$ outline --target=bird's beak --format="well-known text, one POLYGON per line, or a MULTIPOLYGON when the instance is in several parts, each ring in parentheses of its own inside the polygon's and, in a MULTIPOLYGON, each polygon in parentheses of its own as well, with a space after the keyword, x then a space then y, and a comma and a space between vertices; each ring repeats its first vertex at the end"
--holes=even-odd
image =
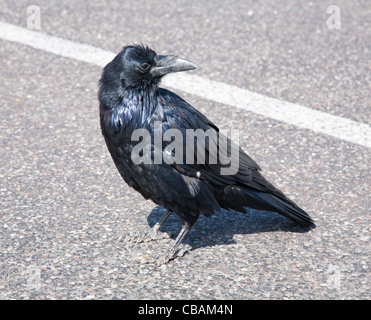
POLYGON ((196 69, 198 68, 197 65, 192 62, 185 59, 180 58, 176 56, 170 55, 167 56, 157 55, 154 60, 155 60, 155 64, 151 69, 150 74, 154 77, 164 76, 165 75, 169 73, 178 72, 196 69))

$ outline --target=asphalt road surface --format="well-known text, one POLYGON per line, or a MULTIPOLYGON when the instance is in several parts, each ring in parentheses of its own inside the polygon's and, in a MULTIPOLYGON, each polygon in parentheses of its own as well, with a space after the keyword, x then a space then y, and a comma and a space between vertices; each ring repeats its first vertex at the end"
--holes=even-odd
MULTIPOLYGON (((100 132, 98 116, 97 86, 102 67, 0 38, 1 110, 0 127, 0 299, 370 299, 370 148, 363 144, 354 143, 214 101, 210 91, 205 99, 178 89, 179 94, 221 127, 240 130, 240 146, 260 164, 264 175, 309 213, 318 227, 304 233, 290 221, 276 214, 251 210, 246 214, 222 211, 210 218, 201 217, 184 242, 190 253, 161 267, 138 263, 138 255, 164 251, 173 239, 143 244, 131 244, 117 241, 122 234, 150 228, 165 213, 163 209, 144 199, 123 182, 112 162, 100 132)), ((369 1, 336 1, 341 13, 341 29, 328 29, 328 7, 333 1, 188 1, 111 1, 107 4, 97 0, 83 2, 35 1, 3 1, 0 10, 0 21, 32 31, 85 44, 111 52, 118 52, 123 45, 144 42, 161 54, 175 54, 196 62, 201 68, 191 74, 236 86, 263 95, 355 121, 361 128, 371 124, 370 83, 371 5, 369 1), (40 12, 40 23, 35 22, 31 5, 36 5, 40 12)), ((179 220, 174 214, 161 230, 179 232, 179 220)))

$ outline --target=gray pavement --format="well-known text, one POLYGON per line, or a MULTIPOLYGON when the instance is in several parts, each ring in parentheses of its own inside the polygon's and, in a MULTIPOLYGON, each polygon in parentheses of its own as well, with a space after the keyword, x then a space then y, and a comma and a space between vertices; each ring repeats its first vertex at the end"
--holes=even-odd
MULTIPOLYGON (((335 299, 370 299, 370 149, 182 93, 177 92, 219 126, 240 129, 241 145, 261 166, 265 175, 308 212, 316 220, 317 228, 304 233, 288 220, 273 213, 250 211, 246 215, 235 212, 221 212, 211 218, 201 218, 184 242, 190 249, 190 253, 161 267, 138 264, 137 255, 165 250, 172 239, 140 245, 118 242, 121 234, 148 228, 159 220, 164 211, 129 188, 121 179, 111 160, 100 132, 96 94, 101 69, 96 66, 57 56, 22 45, 0 40, 1 107, 0 132, 0 299, 335 299)), ((326 26, 326 9, 330 2, 316 1, 266 1, 256 4, 251 1, 213 2, 194 1, 132 2, 111 1, 109 6, 94 0, 89 2, 51 1, 7 1, 0 7, 0 21, 26 27, 26 7, 34 3, 41 7, 41 32, 116 52, 125 44, 141 42, 148 44, 161 54, 178 54, 195 62, 201 67, 197 75, 236 85, 266 95, 370 124, 370 51, 371 35, 369 17, 371 7, 368 1, 338 1, 342 16, 342 29, 329 31, 326 26)), ((174 215, 162 230, 180 231, 179 221, 174 215)))

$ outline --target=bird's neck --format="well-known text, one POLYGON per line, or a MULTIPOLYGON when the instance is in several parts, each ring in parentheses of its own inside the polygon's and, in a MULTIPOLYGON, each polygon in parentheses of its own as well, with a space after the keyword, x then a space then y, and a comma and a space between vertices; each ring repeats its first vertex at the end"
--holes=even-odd
POLYGON ((148 125, 150 125, 152 115, 155 113, 157 102, 159 94, 159 90, 157 86, 137 87, 124 88, 108 91, 101 87, 99 95, 100 99, 100 115, 102 132, 106 131, 112 134, 116 134, 120 131, 125 136, 131 136, 131 134, 135 129, 144 128, 148 125))
POLYGON ((129 112, 134 114, 140 115, 143 121, 147 118, 152 116, 157 104, 158 94, 158 89, 157 85, 145 85, 141 86, 138 86, 124 89, 122 100, 122 105, 127 108, 129 112))

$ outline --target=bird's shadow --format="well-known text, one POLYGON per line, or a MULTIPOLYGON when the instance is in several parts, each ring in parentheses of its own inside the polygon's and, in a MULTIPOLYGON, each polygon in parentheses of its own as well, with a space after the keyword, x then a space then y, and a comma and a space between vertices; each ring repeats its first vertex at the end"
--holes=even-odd
MULTIPOLYGON (((287 232, 304 233, 309 231, 316 226, 302 228, 289 219, 284 217, 277 213, 273 212, 262 211, 246 208, 247 213, 242 213, 234 211, 222 210, 216 213, 211 217, 206 217, 201 215, 191 231, 184 240, 183 243, 190 245, 193 250, 202 247, 230 244, 234 244, 237 242, 232 238, 236 234, 251 234, 265 232, 285 231, 287 232)), ((166 232, 171 232, 171 238, 175 239, 181 228, 180 219, 174 212, 161 227, 159 231, 166 232)), ((156 206, 147 217, 148 224, 151 227, 165 215, 166 211, 162 206, 156 206)))

